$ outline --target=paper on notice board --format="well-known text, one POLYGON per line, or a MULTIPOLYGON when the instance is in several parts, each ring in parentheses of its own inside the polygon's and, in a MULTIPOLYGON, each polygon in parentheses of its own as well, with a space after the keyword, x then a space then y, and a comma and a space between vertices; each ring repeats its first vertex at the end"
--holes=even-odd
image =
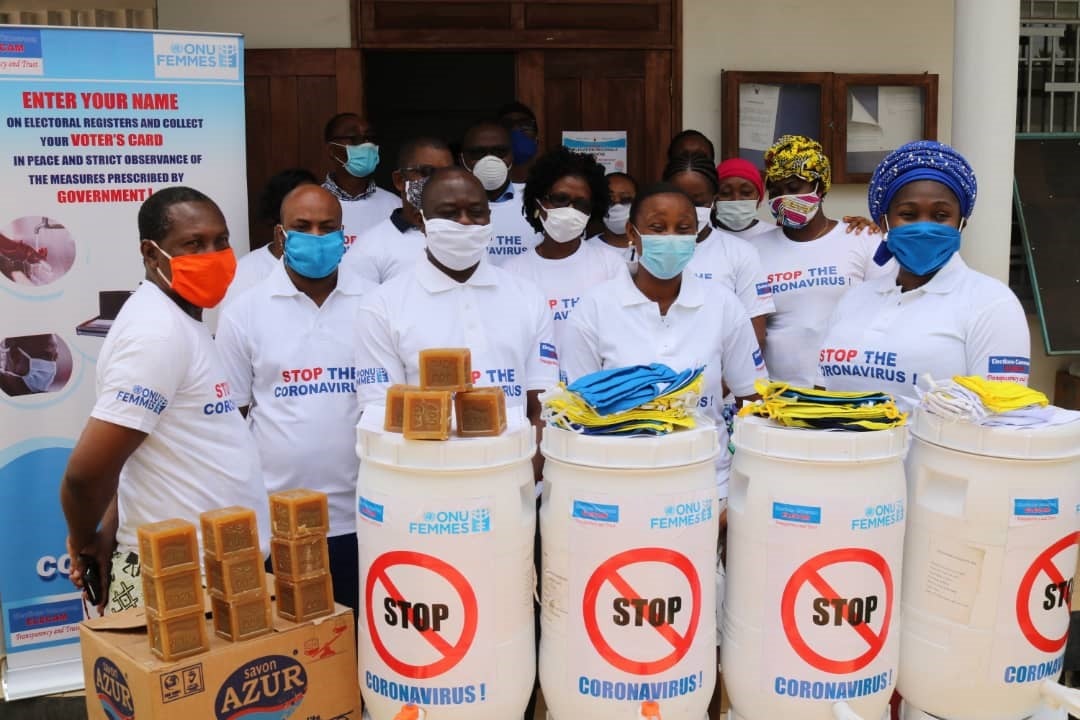
POLYGON ((604 166, 606 173, 619 172, 627 172, 627 131, 564 131, 562 137, 562 143, 565 148, 574 152, 593 155, 597 162, 604 166))
POLYGON ((908 142, 923 138, 923 101, 921 88, 908 86, 882 86, 878 88, 877 118, 857 99, 853 98, 847 129, 847 149, 848 153, 865 152, 889 152, 908 142))
POLYGON ((779 104, 780 86, 747 83, 739 86, 739 145, 742 149, 766 151, 775 141, 775 129, 779 104))

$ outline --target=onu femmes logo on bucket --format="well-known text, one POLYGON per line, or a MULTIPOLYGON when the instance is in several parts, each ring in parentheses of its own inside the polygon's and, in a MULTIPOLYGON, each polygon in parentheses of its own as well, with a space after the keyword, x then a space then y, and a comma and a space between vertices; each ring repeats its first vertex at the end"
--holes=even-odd
POLYGON ((102 705, 105 715, 111 720, 133 720, 135 716, 134 704, 131 691, 123 675, 117 666, 110 659, 100 656, 94 663, 94 687, 98 698, 102 705))
POLYGON ((215 702, 215 715, 218 720, 286 720, 299 706, 305 697, 308 681, 306 671, 302 664, 293 658, 281 655, 271 655, 252 660, 239 667, 224 682, 218 692, 215 702))

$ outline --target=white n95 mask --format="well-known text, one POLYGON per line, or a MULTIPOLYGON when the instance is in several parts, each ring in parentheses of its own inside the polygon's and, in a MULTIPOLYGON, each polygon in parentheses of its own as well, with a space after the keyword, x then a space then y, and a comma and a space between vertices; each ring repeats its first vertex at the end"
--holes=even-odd
POLYGON ((436 218, 431 219, 423 218, 427 247, 431 254, 439 263, 452 270, 459 271, 467 269, 477 264, 482 259, 493 236, 493 228, 490 224, 482 225, 465 225, 448 219, 436 218))
POLYGON ((630 204, 618 203, 610 206, 607 214, 604 219, 605 227, 612 233, 618 235, 626 235, 626 225, 629 220, 630 212, 630 204))
POLYGON ((494 155, 486 155, 477 162, 472 169, 472 173, 478 178, 486 191, 490 192, 498 189, 505 183, 508 175, 509 169, 502 159, 494 155))
POLYGON ((540 206, 540 220, 546 234, 558 243, 567 243, 579 238, 583 235, 590 218, 590 216, 572 207, 554 208, 549 209, 540 206))

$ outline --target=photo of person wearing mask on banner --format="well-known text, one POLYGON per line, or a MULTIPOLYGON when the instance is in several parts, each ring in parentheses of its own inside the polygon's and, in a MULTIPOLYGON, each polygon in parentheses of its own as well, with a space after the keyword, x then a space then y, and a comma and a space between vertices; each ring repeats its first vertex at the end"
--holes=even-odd
POLYGON ((53 392, 63 389, 71 375, 72 367, 71 353, 66 344, 55 334, 37 335, 5 338, 0 345, 0 390, 11 397, 53 392))
POLYGON ((887 391, 904 411, 919 403, 915 387, 919 376, 929 375, 936 380, 946 380, 958 375, 1027 383, 1030 364, 1030 337, 1024 310, 1012 290, 1002 282, 969 268, 959 254, 962 232, 975 207, 977 188, 976 177, 968 161, 951 147, 935 141, 917 141, 896 149, 875 170, 868 191, 869 213, 885 231, 885 245, 878 254, 879 262, 895 257, 896 263, 890 274, 866 282, 845 294, 832 314, 820 351, 817 385, 831 391, 887 391), (830 348, 844 348, 854 352, 854 357, 831 355, 830 348))
POLYGON ((170 187, 152 194, 138 212, 139 246, 146 278, 124 304, 104 342, 97 364, 97 401, 70 457, 61 485, 60 498, 68 529, 67 549, 73 561, 71 582, 82 588, 87 563, 95 563, 103 581, 100 611, 114 612, 142 605, 136 530, 140 525, 177 517, 198 525, 201 512, 236 505, 255 509, 263 555, 269 552, 269 507, 255 444, 231 391, 218 350, 202 318, 205 310, 221 302, 237 268, 226 222, 217 204, 204 194, 189 187, 170 187))

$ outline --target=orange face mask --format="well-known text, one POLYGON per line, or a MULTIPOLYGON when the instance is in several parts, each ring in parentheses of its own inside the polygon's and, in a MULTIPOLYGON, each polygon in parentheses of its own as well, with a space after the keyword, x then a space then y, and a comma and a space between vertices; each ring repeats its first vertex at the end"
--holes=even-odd
POLYGON ((194 305, 205 309, 214 307, 222 301, 235 275, 237 264, 235 255, 231 247, 218 251, 173 257, 167 253, 154 241, 154 246, 169 259, 172 278, 171 282, 157 269, 158 273, 178 295, 194 305))

